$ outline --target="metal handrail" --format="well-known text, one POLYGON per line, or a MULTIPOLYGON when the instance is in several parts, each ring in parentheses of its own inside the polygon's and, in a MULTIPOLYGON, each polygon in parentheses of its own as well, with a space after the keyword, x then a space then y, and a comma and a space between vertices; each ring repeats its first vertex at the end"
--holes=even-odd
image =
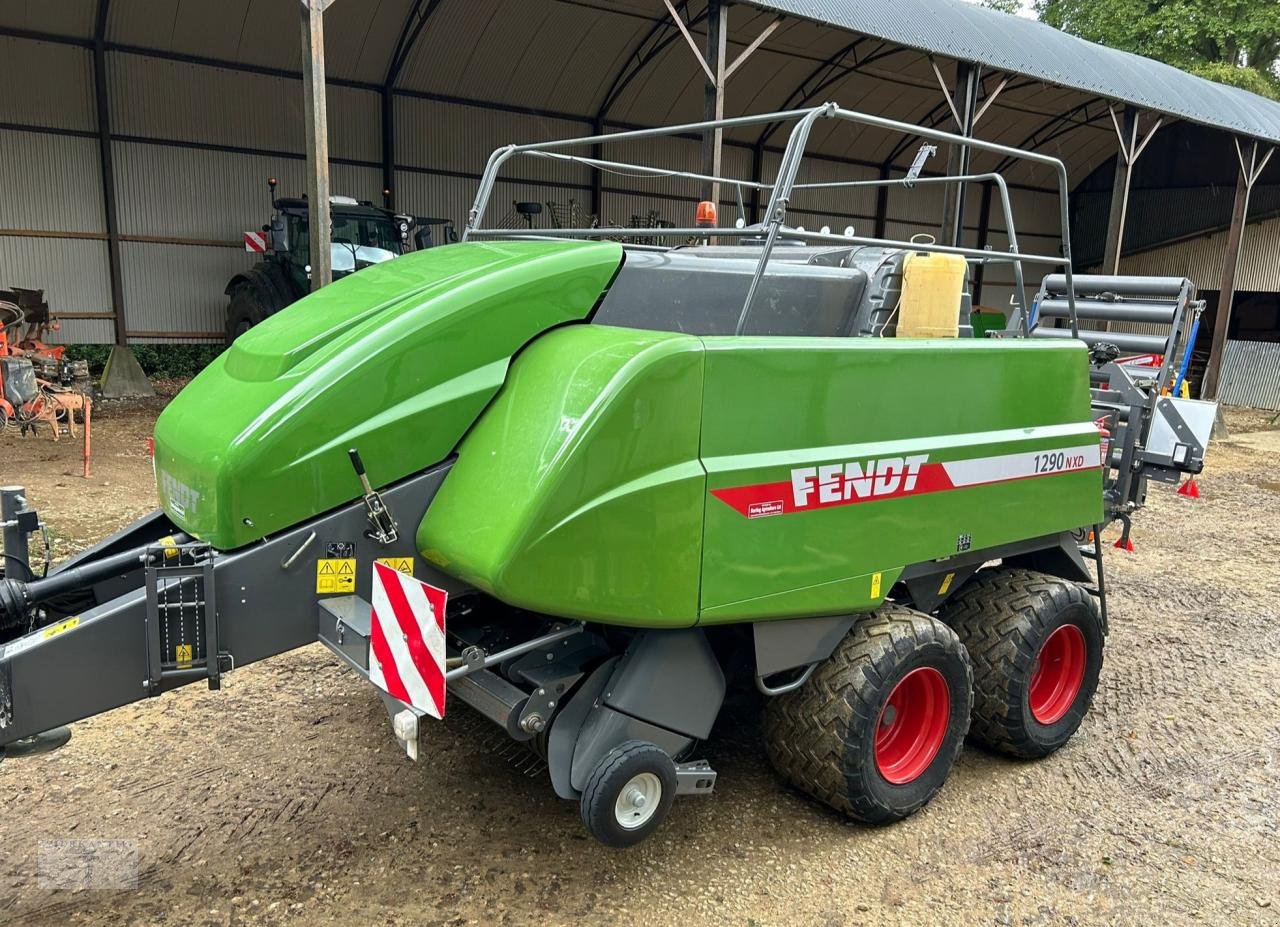
POLYGON ((1023 262, 1063 267, 1072 337, 1079 333, 1072 273, 1066 165, 1058 158, 970 137, 841 108, 834 102, 804 109, 502 147, 491 153, 461 238, 608 238, 610 228, 515 230, 482 228, 480 222, 486 212, 500 168, 513 156, 526 155, 585 164, 599 169, 640 172, 652 177, 679 178, 771 191, 763 228, 630 228, 616 230, 634 238, 652 237, 757 238, 764 232, 764 244, 734 332, 743 334, 766 268, 780 234, 817 242, 883 246, 916 251, 960 255, 972 260, 1010 262, 1015 275, 1015 298, 1025 336, 1028 330, 1023 262), (951 143, 1052 167, 1057 175, 1062 255, 1020 254, 1007 184, 1000 173, 888 179, 800 184, 796 180, 814 122, 827 117, 931 140, 951 143), (1008 245, 1008 251, 982 250, 925 242, 904 242, 882 238, 803 231, 785 225, 787 207, 794 190, 929 184, 961 184, 991 181, 999 191, 1008 245), (734 178, 563 153, 556 149, 602 145, 645 138, 676 136, 706 130, 795 121, 772 183, 734 178))

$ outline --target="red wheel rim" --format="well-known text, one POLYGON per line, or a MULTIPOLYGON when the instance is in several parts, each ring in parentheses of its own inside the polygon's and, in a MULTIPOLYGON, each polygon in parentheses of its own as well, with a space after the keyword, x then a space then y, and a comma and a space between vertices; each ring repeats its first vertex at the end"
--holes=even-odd
POLYGON ((1051 724, 1062 718, 1076 701, 1083 683, 1087 660, 1087 650, 1084 635, 1078 625, 1066 624, 1056 629, 1043 644, 1037 656, 1029 690, 1029 704, 1032 715, 1039 724, 1051 724))
POLYGON ((940 672, 933 667, 921 667, 910 672, 895 685, 878 717, 875 739, 875 756, 879 772, 890 784, 901 785, 913 781, 927 770, 941 747, 950 721, 950 697, 948 685, 940 672))

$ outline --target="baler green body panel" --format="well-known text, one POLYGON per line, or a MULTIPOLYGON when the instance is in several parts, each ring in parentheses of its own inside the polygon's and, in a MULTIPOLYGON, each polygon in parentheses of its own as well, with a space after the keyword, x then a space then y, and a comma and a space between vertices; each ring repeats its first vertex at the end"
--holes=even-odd
POLYGON ((427 560, 509 603, 556 615, 638 626, 661 627, 838 613, 875 608, 907 565, 1094 524, 1102 515, 1097 432, 1090 419, 1085 348, 1072 342, 763 338, 706 338, 593 326, 572 326, 545 335, 518 358, 505 386, 460 447, 459 457, 419 528, 418 545, 427 560), (818 504, 831 490, 824 477, 851 474, 849 498, 818 504), (812 470, 797 494, 795 481, 812 470))
POLYGON ((702 453, 712 499, 706 510, 701 605, 703 623, 874 609, 907 565, 1094 524, 1101 519, 1101 478, 1097 465, 1098 433, 1091 420, 1084 344, 1027 340, 787 339, 707 338, 702 453), (794 509, 793 470, 803 469, 808 503, 819 502, 819 467, 855 464, 867 473, 877 461, 920 457, 913 492, 905 493, 886 467, 882 486, 873 482, 862 499, 853 493, 831 505, 794 509), (1028 475, 1009 466, 1043 451, 1042 460, 1058 470, 1057 450, 1086 458, 1075 470, 1028 475), (962 461, 955 478, 979 482, 948 489, 945 463, 962 461))
POLYGON ((346 452, 359 448, 374 486, 382 486, 436 463, 448 456, 505 379, 511 356, 536 335, 557 325, 587 317, 621 264, 621 246, 607 242, 464 243, 426 250, 362 270, 300 300, 247 332, 184 389, 158 418, 155 432, 156 470, 162 507, 179 528, 222 549, 235 548, 359 497, 360 490, 346 452))
POLYGON ((635 625, 688 626, 696 623, 705 483, 699 452, 703 351, 699 338, 595 325, 569 326, 544 335, 517 358, 504 389, 463 442, 457 460, 422 522, 416 540, 426 560, 509 603, 550 614, 635 625))

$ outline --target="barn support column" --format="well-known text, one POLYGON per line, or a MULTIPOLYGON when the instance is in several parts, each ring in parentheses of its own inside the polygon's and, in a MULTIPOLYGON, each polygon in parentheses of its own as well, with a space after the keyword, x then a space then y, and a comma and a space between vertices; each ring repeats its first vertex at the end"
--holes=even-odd
MULTIPOLYGON (((669 14, 689 46, 706 77, 704 88, 704 121, 724 119, 724 99, 726 83, 732 75, 763 43, 780 25, 782 17, 777 17, 729 64, 726 60, 729 25, 728 20, 729 3, 725 0, 709 0, 707 11, 707 32, 704 52, 700 50, 696 41, 670 0, 663 0, 669 14)), ((720 128, 703 130, 701 174, 720 177, 722 163, 723 132, 720 128)), ((702 181, 700 198, 718 204, 720 183, 713 181, 702 181)))
MULTIPOLYGON (((757 183, 762 183, 763 172, 764 144, 757 143, 752 150, 752 172, 751 179, 757 183)), ((761 221, 760 217, 761 209, 761 191, 760 187, 754 187, 751 192, 750 215, 750 224, 757 224, 761 221)))
MULTIPOLYGON (((887 224, 887 216, 889 188, 886 184, 876 188, 876 205, 874 218, 873 237, 881 239, 886 238, 887 224)), ((889 179, 891 172, 891 162, 886 162, 880 166, 879 179, 884 181, 889 179)))
POLYGON ((1140 118, 1136 108, 1126 105, 1121 118, 1117 119, 1115 107, 1109 105, 1109 110, 1119 145, 1112 191, 1103 265, 1104 273, 1118 274, 1127 217, 1127 210, 1134 166, 1163 121, 1163 117, 1157 120, 1142 139, 1138 140, 1140 118))
MULTIPOLYGON (((1003 78, 998 85, 979 100, 984 85, 981 66, 958 60, 954 92, 949 89, 936 63, 931 59, 930 63, 942 93, 960 134, 966 138, 973 138, 977 124, 1009 83, 1009 77, 1003 78)), ((943 218, 940 229, 942 243, 954 246, 962 245, 967 183, 960 182, 944 186, 943 218)), ((970 172, 971 153, 969 145, 953 145, 948 154, 947 176, 959 176, 970 172)), ((892 155, 886 168, 892 163, 892 155)), ((882 180, 888 174, 882 172, 882 180)))
POLYGON ((381 141, 383 193, 384 207, 388 209, 395 209, 395 191, 394 164, 395 142, 394 111, 394 95, 392 86, 384 85, 381 92, 381 141))
POLYGON ((105 366, 101 386, 102 394, 108 398, 134 398, 154 395, 154 391, 127 342, 127 330, 122 283, 120 239, 111 135, 110 111, 106 70, 106 30, 110 0, 98 0, 93 50, 94 88, 104 210, 107 239, 109 282, 114 331, 114 343, 105 366))
MULTIPOLYGON (((989 239, 989 229, 993 182, 988 181, 983 184, 983 196, 980 206, 979 222, 976 245, 977 249, 986 249, 989 239)), ((974 271, 974 277, 972 291, 972 302, 975 307, 981 304, 985 272, 985 263, 978 263, 974 271)))
POLYGON ((1231 221, 1223 258, 1221 281, 1210 356, 1201 390, 1201 399, 1216 399, 1220 380, 1221 367, 1230 321, 1240 250, 1246 223, 1251 190, 1276 149, 1270 148, 1262 154, 1256 139, 1243 147, 1237 137, 1234 141, 1239 165, 1231 221), (1249 147, 1249 156, 1245 156, 1244 147, 1249 147))
POLYGON ((303 55, 304 121, 307 173, 306 187, 309 203, 310 284, 312 292, 330 283, 332 279, 331 252, 331 225, 329 213, 330 192, 324 50, 323 13, 335 0, 300 0, 303 55))
MULTIPOLYGON (((604 227, 605 223, 601 214, 603 191, 603 172, 597 167, 593 167, 591 173, 590 208, 590 213, 596 217, 600 226, 604 227)), ((603 120, 596 118, 592 124, 592 134, 598 136, 604 133, 603 120)), ((591 150, 591 158, 598 160, 603 159, 603 146, 599 144, 594 144, 591 150)))
MULTIPOLYGON (((977 95, 981 72, 979 66, 962 61, 957 63, 957 70, 954 94, 948 93, 935 63, 934 67, 960 133, 967 138, 973 135, 976 111, 977 95)), ((942 243, 953 246, 960 245, 963 219, 966 187, 965 183, 945 184, 944 191, 943 218, 940 231, 942 243)), ((952 145, 948 155, 947 175, 958 176, 967 173, 970 160, 970 151, 966 145, 952 145)))
MULTIPOLYGON (((705 121, 720 120, 724 115, 725 59, 727 49, 728 27, 728 5, 720 0, 709 0, 705 56, 701 59, 708 76, 704 86, 704 101, 703 116, 705 121)), ((723 131, 718 128, 703 131, 701 173, 719 178, 721 172, 723 131)), ((719 182, 703 181, 701 198, 719 204, 719 182)))

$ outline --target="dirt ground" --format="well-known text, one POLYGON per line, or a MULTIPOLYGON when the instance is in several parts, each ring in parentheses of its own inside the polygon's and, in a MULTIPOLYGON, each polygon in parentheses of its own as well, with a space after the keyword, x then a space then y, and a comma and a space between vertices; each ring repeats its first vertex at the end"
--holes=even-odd
MULTIPOLYGON (((433 728, 424 762, 412 765, 394 745, 378 696, 317 645, 232 673, 221 693, 189 688, 78 724, 68 747, 47 756, 0 764, 0 923, 27 924, 728 924, 740 927, 962 924, 1280 924, 1280 434, 1258 413, 1231 412, 1231 438, 1214 447, 1197 502, 1158 487, 1134 529, 1136 553, 1109 552, 1112 630, 1095 707, 1067 748, 1038 764, 1010 761, 969 745, 941 796, 910 820, 882 829, 851 824, 778 783, 766 762, 752 713, 730 714, 704 753, 721 775, 713 798, 680 800, 660 833, 632 851, 608 851, 586 838, 574 805, 555 800, 546 781, 523 777, 453 724, 433 728), (136 890, 58 892, 41 887, 37 862, 51 840, 117 839, 138 865, 136 890)), ((128 408, 104 406, 95 419, 95 476, 81 481, 74 446, 0 435, 0 484, 22 481, 53 528, 59 557, 83 546, 156 503, 145 441, 160 403, 128 408)))

